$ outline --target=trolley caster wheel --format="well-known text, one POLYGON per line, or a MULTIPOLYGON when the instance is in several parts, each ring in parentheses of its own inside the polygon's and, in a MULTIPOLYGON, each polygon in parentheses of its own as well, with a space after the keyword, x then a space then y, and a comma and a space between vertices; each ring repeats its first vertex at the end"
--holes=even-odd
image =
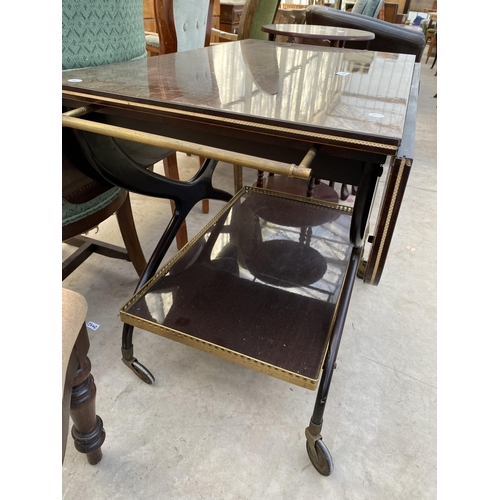
POLYGON ((356 276, 360 279, 364 279, 365 275, 366 275, 367 261, 365 260, 360 260, 358 267, 356 276))
POLYGON ((128 365, 137 376, 144 382, 151 385, 155 380, 155 379, 151 372, 143 365, 136 359, 132 363, 128 365))
POLYGON ((333 471, 334 466, 332 457, 328 449, 322 440, 323 439, 317 439, 314 444, 316 449, 312 450, 310 449, 309 442, 306 442, 306 449, 311 462, 316 469, 319 473, 325 476, 329 476, 333 471))

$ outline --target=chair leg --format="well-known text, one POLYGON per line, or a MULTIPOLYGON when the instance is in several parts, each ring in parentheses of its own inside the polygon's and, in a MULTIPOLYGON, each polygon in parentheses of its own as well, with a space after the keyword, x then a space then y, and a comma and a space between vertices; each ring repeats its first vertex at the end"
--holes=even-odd
POLYGON ((426 65, 428 61, 432 52, 436 46, 437 44, 437 34, 433 34, 435 35, 432 37, 430 45, 429 45, 427 54, 426 63, 426 65))
MULTIPOLYGON (((207 214, 209 213, 209 200, 207 199, 203 200, 202 201, 202 213, 207 214)), ((201 157, 199 157, 200 168, 202 166, 205 160, 205 158, 201 157)))
POLYGON ((147 264, 139 241, 133 217, 129 196, 128 194, 125 201, 117 211, 116 214, 121 234, 131 262, 139 276, 141 276, 147 264))
POLYGON ((347 199, 349 195, 349 191, 347 185, 348 184, 343 183, 341 187, 341 191, 340 198, 342 201, 348 200, 347 199))
POLYGON ((241 189, 243 185, 243 181, 242 176, 243 178, 242 166, 240 165, 233 165, 234 186, 234 190, 235 194, 241 189))
POLYGON ((102 458, 102 452, 101 447, 105 439, 105 433, 102 420, 96 413, 95 403, 96 391, 96 387, 91 373, 91 364, 87 355, 89 347, 88 334, 84 323, 75 345, 75 348, 78 359, 79 365, 74 378, 71 398, 70 415, 74 425, 73 425, 71 433, 74 440, 75 448, 80 452, 86 454, 89 463, 92 465, 99 463, 102 458))
MULTIPOLYGON (((170 178, 180 180, 178 166, 175 152, 163 159, 164 169, 165 175, 170 178)), ((182 225, 179 229, 176 236, 176 240, 178 251, 187 243, 188 239, 187 231, 187 227, 184 221, 182 225)), ((171 201, 171 205, 172 211, 175 210, 175 203, 171 201)))

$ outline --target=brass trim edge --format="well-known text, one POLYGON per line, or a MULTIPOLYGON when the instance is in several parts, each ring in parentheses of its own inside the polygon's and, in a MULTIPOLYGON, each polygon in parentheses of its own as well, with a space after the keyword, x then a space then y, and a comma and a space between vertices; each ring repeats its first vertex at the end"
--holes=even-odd
POLYGON ((129 319, 128 323, 131 325, 159 335, 169 339, 200 350, 254 370, 264 374, 274 376, 274 377, 304 388, 312 390, 316 388, 319 378, 313 379, 284 369, 238 352, 176 330, 130 315, 130 313, 120 312, 122 320, 125 318, 129 319))
POLYGON ((234 196, 198 233, 192 238, 188 242, 184 247, 180 250, 144 284, 142 288, 134 294, 120 310, 120 312, 127 308, 143 296, 156 281, 156 280, 175 264, 199 239, 211 226, 215 225, 218 220, 230 209, 241 196, 245 192, 245 188, 244 188, 234 196))
POLYGON ((370 284, 373 285, 380 262, 390 224, 392 217, 393 212, 396 199, 398 195, 399 188, 404 170, 408 160, 404 159, 399 166, 399 170, 397 176, 394 190, 392 195, 388 212, 382 235, 381 241, 374 266, 371 278, 370 279, 370 284))
MULTIPOLYGON (((321 371, 331 339, 334 323, 338 312, 336 307, 332 318, 321 358, 320 368, 317 379, 313 379, 297 374, 223 347, 198 338, 137 317, 126 311, 131 305, 144 296, 160 277, 164 275, 199 239, 210 227, 215 225, 220 218, 245 194, 249 192, 254 192, 298 202, 311 204, 321 207, 333 209, 352 214, 353 208, 334 203, 251 186, 245 186, 171 259, 148 280, 143 286, 120 310, 120 316, 123 322, 170 339, 201 350, 263 373, 310 390, 316 389, 321 371)), ((343 290, 346 279, 345 275, 339 293, 343 290)))
POLYGON ((379 148, 390 151, 397 151, 399 146, 337 136, 287 128, 279 126, 247 121, 219 116, 208 115, 202 113, 146 104, 113 98, 100 96, 96 96, 73 91, 63 90, 62 93, 69 96, 84 97, 106 102, 123 105, 129 107, 133 106, 152 110, 193 117, 208 119, 212 121, 218 121, 230 124, 276 131, 303 137, 304 136, 317 138, 332 141, 336 141, 342 143, 379 148))
POLYGON ((354 208, 318 199, 307 198, 302 196, 251 186, 244 186, 239 192, 235 194, 231 200, 203 227, 201 228, 195 236, 162 267, 144 284, 140 291, 138 291, 122 306, 121 311, 127 308, 143 296, 156 281, 161 276, 170 268, 198 241, 201 236, 207 232, 210 227, 215 225, 220 218, 246 193, 250 192, 254 192, 298 202, 310 204, 326 208, 334 209, 351 214, 354 208))

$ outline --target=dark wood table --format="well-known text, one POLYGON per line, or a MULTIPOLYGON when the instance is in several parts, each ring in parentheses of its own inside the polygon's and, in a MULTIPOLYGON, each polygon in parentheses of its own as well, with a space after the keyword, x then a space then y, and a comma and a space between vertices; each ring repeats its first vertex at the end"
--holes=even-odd
MULTIPOLYGON (((314 177, 358 185, 364 164, 383 165, 390 157, 388 181, 380 207, 377 225, 370 238, 372 245, 363 277, 366 283, 379 284, 413 156, 414 125, 420 64, 414 64, 414 56, 250 40, 176 54, 66 72, 62 76, 62 99, 67 109, 94 104, 100 109, 87 120, 121 122, 134 129, 290 164, 299 164, 312 145, 317 145, 319 150, 311 167, 314 177)), ((143 188, 124 166, 116 176, 122 186, 133 191, 151 191, 152 187, 143 188)), ((155 179, 160 184, 165 180, 155 179)))
POLYGON ((317 390, 316 404, 306 434, 308 455, 320 473, 330 475, 333 462, 320 434, 324 409, 356 275, 369 284, 379 284, 412 163, 420 64, 415 64, 415 56, 246 39, 196 50, 62 73, 63 133, 72 133, 88 160, 109 182, 141 194, 175 200, 175 212, 151 258, 134 295, 120 313, 125 325, 122 338, 123 361, 147 384, 155 381, 151 373, 133 356, 132 328, 141 328, 304 387, 317 390), (257 169, 272 170, 350 184, 360 187, 353 207, 247 186, 234 197, 212 187, 211 178, 218 160, 226 160, 225 154, 240 155, 241 164, 257 169), (168 179, 136 163, 127 141, 188 152, 209 158, 194 180, 183 182, 168 179), (162 269, 158 269, 184 218, 198 201, 207 198, 229 200, 225 208, 162 269), (388 171, 375 227, 367 229, 378 181, 385 167, 388 171), (364 252, 369 256, 361 263, 364 252))
POLYGON ((343 46, 345 41, 369 41, 375 38, 374 33, 367 31, 355 29, 329 26, 300 24, 271 24, 262 26, 262 31, 269 34, 269 40, 273 41, 277 35, 289 37, 293 39, 321 41, 327 41, 331 47, 336 47, 343 46))

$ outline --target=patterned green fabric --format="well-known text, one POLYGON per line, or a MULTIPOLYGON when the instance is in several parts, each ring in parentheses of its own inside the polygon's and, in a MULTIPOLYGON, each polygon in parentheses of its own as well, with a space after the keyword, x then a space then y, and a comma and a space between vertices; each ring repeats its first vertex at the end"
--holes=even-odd
POLYGON ((86 203, 78 204, 73 204, 62 199, 62 227, 80 220, 96 212, 105 207, 117 198, 122 191, 121 188, 114 187, 86 203))
POLYGON ((146 57, 145 38, 143 19, 143 0, 62 0, 62 66, 63 70, 103 65, 146 57))

